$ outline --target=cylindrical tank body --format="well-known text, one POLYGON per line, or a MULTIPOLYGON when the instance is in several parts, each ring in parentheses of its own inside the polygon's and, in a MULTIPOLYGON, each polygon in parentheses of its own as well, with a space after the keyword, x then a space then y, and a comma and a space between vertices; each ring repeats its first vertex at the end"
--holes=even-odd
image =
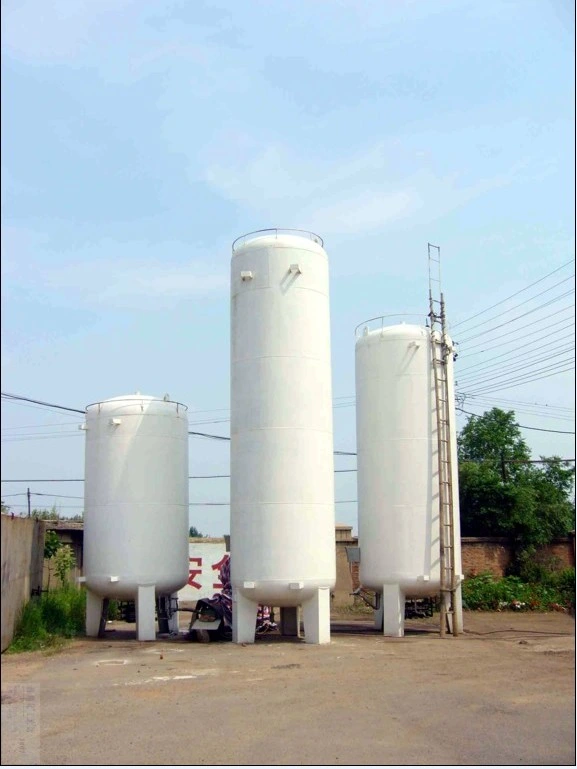
MULTIPOLYGON (((427 327, 401 324, 363 332, 356 342, 356 370, 359 542, 361 552, 360 579, 363 585, 380 593, 385 585, 395 585, 407 597, 420 597, 438 594, 440 587, 438 448, 435 387, 431 345, 435 344, 427 327)), ((453 490, 455 541, 455 571, 458 576, 461 570, 454 420, 450 440, 453 459, 453 490)), ((448 391, 453 391, 452 360, 447 367, 448 391)))
POLYGON ((268 231, 245 237, 240 245, 233 246, 231 281, 231 586, 251 601, 283 607, 299 606, 320 590, 335 586, 334 497, 328 258, 317 236, 268 231))
POLYGON ((97 596, 133 600, 141 586, 154 586, 156 596, 172 594, 186 584, 188 577, 188 426, 186 407, 179 403, 138 394, 114 398, 90 405, 86 408, 86 424, 84 542, 84 567, 86 587, 97 596))

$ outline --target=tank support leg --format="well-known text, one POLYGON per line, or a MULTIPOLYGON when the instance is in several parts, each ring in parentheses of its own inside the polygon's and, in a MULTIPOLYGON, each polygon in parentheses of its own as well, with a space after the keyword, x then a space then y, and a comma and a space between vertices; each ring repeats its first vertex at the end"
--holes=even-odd
MULTIPOLYGON (((179 611, 175 611, 170 617, 168 621, 169 629, 169 633, 174 634, 179 634, 179 611)), ((170 606, 171 608, 177 605, 177 601, 178 593, 176 592, 170 596, 170 606)))
POLYGON ((374 627, 377 631, 382 632, 383 630, 383 600, 381 594, 377 594, 379 607, 374 610, 374 627))
POLYGON ((136 613, 137 639, 140 641, 150 641, 156 639, 155 605, 155 585, 139 585, 136 601, 136 613))
POLYGON ((457 634, 463 634, 463 619, 462 596, 462 587, 460 583, 455 591, 454 600, 454 620, 457 634))
POLYGON ((327 587, 316 590, 312 598, 302 604, 303 619, 305 636, 305 643, 322 644, 330 643, 330 591, 327 587))
POLYGON ((385 636, 400 637, 404 636, 404 618, 405 598, 404 594, 398 585, 387 584, 383 586, 383 590, 381 599, 383 615, 383 633, 385 636))
POLYGON ((88 589, 86 592, 86 635, 89 637, 98 637, 100 628, 103 604, 103 599, 88 589))
POLYGON ((246 598, 237 588, 233 588, 233 643, 254 643, 255 639, 257 613, 259 604, 246 598))

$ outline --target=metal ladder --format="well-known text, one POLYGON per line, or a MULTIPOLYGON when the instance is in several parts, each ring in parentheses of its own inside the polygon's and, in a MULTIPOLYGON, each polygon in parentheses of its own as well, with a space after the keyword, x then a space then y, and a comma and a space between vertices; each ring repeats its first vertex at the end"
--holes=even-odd
POLYGON ((455 596, 457 588, 457 577, 455 567, 455 539, 453 493, 453 472, 451 448, 451 419, 449 403, 448 362, 453 351, 447 341, 446 319, 444 298, 441 288, 441 262, 440 247, 428 243, 429 291, 429 311, 431 342, 431 352, 435 391, 435 404, 438 450, 439 537, 440 547, 440 586, 441 596, 440 619, 440 634, 442 638, 449 632, 456 636, 458 628, 455 619, 455 596))

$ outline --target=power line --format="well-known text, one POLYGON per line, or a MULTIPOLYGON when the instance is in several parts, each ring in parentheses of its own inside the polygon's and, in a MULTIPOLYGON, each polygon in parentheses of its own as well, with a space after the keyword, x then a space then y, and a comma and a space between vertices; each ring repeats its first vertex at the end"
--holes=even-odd
MULTIPOLYGON (((69 479, 63 478, 57 479, 4 479, 0 480, 0 483, 29 483, 76 482, 84 482, 84 478, 79 479, 75 478, 69 479)), ((200 475, 188 476, 188 480, 195 479, 227 479, 231 477, 229 474, 215 474, 211 475, 200 475)), ((349 469, 339 469, 332 471, 335 473, 343 473, 356 472, 356 468, 351 468, 349 469)), ((46 496, 60 496, 53 494, 46 494, 46 496)), ((82 497, 74 497, 79 499, 82 497)))
MULTIPOLYGON (((541 376, 534 376, 538 371, 533 372, 533 374, 526 374, 522 376, 508 379, 501 383, 497 382, 487 387, 477 387, 477 389, 471 390, 471 394, 478 394, 491 392, 516 387, 556 375, 574 370, 574 366, 570 366, 566 368, 560 368, 553 366, 540 370, 541 372, 550 371, 550 373, 545 373, 541 376)), ((562 363, 557 365, 563 365, 562 363)))
POLYGON ((492 328, 478 333, 464 339, 460 340, 460 344, 464 344, 471 340, 492 332, 517 321, 539 310, 549 306, 561 299, 575 292, 576 290, 572 289, 534 308, 492 328))
MULTIPOLYGON (((522 364, 518 362, 511 365, 505 365, 499 368, 498 375, 495 371, 487 370, 484 374, 481 370, 458 378, 459 384, 463 383, 467 386, 473 386, 480 382, 485 382, 509 376, 525 369, 533 367, 567 354, 575 350, 575 346, 570 346, 550 355, 545 357, 541 356, 524 358, 527 362, 522 364)), ((570 362, 571 358, 566 361, 559 361, 558 363, 570 362)))
POLYGON ((480 323, 473 326, 464 332, 467 333, 509 313, 516 309, 525 305, 530 302, 551 291, 555 288, 571 280, 575 277, 574 273, 561 281, 516 305, 513 306, 506 310, 495 315, 480 323))
MULTIPOLYGON (((542 407, 574 413, 575 409, 570 407, 560 406, 556 406, 551 404, 541 403, 500 398, 494 399, 483 396, 474 396, 480 399, 489 400, 493 403, 493 400, 500 402, 514 405, 542 407)), ((466 393, 457 393, 463 395, 469 395, 466 393)))
MULTIPOLYGON (((517 423, 512 423, 517 427, 524 429, 539 431, 543 432, 564 434, 575 435, 575 431, 565 431, 553 430, 522 425, 517 423)), ((478 418, 482 418, 482 415, 475 414, 471 412, 466 411, 458 406, 457 410, 461 413, 478 418)))
POLYGON ((20 401, 66 411, 77 413, 84 415, 86 410, 84 410, 68 407, 33 399, 4 392, 0 393, 1 397, 9 401, 20 401))
MULTIPOLYGON (((464 356, 459 353, 459 357, 469 357, 472 353, 469 351, 486 344, 491 344, 499 339, 519 333, 522 329, 514 329, 498 336, 465 348, 468 350, 464 356)), ((518 339, 526 339, 533 334, 537 333, 541 338, 541 330, 538 330, 527 336, 526 330, 530 327, 535 325, 542 324, 543 319, 541 318, 524 325, 521 336, 497 346, 500 347, 512 343, 518 339)), ((567 310, 573 310, 575 305, 571 304, 555 312, 548 315, 549 319, 567 310)), ((557 325, 565 322, 570 319, 568 317, 562 319, 551 325, 547 326, 545 330, 552 328, 557 325)), ((473 354, 480 354, 487 351, 486 349, 473 354)))
MULTIPOLYGON (((490 352, 498 348, 506 347, 515 344, 514 350, 518 350, 525 346, 529 346, 536 343, 532 341, 528 341, 526 345, 519 346, 515 343, 520 339, 530 340, 537 335, 539 341, 556 335, 568 329, 572 329, 574 334, 575 327, 574 323, 570 323, 556 330, 544 335, 539 328, 527 334, 524 333, 520 336, 505 342, 503 342, 493 347, 471 353, 459 354, 458 360, 469 357, 479 356, 487 352, 490 352)), ((551 329, 561 324, 566 322, 567 318, 564 318, 547 327, 551 329)), ((506 355, 510 352, 506 352, 501 355, 506 355)), ((529 324, 525 328, 529 326, 534 324, 529 324)))
POLYGON ((77 478, 68 479, 64 478, 60 478, 58 479, 12 479, 0 480, 0 482, 5 483, 40 483, 63 482, 84 482, 84 478, 79 479, 77 478))
POLYGON ((77 421, 74 422, 54 423, 37 424, 33 425, 18 426, 14 426, 6 427, 1 428, 1 432, 16 430, 37 429, 47 427, 78 425, 77 421))
POLYGON ((454 325, 452 328, 456 328, 459 326, 467 324, 472 320, 517 296, 542 282, 554 274, 555 274, 569 265, 575 263, 573 258, 559 267, 533 283, 518 291, 506 298, 502 300, 466 319, 454 325))
MULTIPOLYGON (((525 357, 528 353, 521 353, 517 355, 511 355, 509 351, 490 358, 484 361, 480 361, 465 367, 464 369, 459 368, 459 376, 473 369, 477 369, 481 370, 494 365, 504 365, 502 364, 494 364, 490 361, 495 361, 501 358, 506 357, 508 361, 513 360, 519 357, 525 357)), ((527 342, 526 344, 516 347, 516 351, 521 350, 527 347, 532 347, 534 352, 546 348, 551 350, 551 343, 548 342, 543 345, 535 346, 533 342, 527 342)), ((574 339, 574 334, 569 334, 567 335, 556 339, 556 343, 564 342, 565 340, 574 339)))

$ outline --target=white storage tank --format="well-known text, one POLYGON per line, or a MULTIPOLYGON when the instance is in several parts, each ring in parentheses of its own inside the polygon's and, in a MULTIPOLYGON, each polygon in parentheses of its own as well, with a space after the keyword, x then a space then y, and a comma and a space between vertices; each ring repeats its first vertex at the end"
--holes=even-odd
POLYGON ((84 541, 84 569, 87 592, 87 635, 97 635, 104 597, 136 601, 138 640, 155 639, 155 598, 174 595, 188 580, 188 426, 186 406, 170 400, 137 394, 117 397, 86 406, 86 423, 84 541))
MULTIPOLYGON (((439 492, 437 421, 431 333, 427 327, 406 324, 381 326, 382 319, 375 319, 381 322, 375 330, 363 325, 356 344, 357 458, 360 564, 360 584, 377 592, 381 603, 375 621, 386 635, 403 636, 405 599, 437 595, 440 590, 439 492)), ((455 538, 455 573, 460 576, 461 568, 455 421, 454 417, 452 355, 448 358, 448 385, 452 430, 450 438, 453 470, 453 522, 455 538)), ((460 589, 454 603, 460 606, 460 589)), ((462 625, 460 609, 456 621, 462 625)))
POLYGON ((253 643, 258 603, 283 607, 302 607, 306 642, 323 643, 330 642, 330 591, 336 579, 333 451, 328 259, 320 237, 298 231, 266 230, 244 236, 233 243, 231 280, 231 571, 233 591, 233 641, 253 643))

